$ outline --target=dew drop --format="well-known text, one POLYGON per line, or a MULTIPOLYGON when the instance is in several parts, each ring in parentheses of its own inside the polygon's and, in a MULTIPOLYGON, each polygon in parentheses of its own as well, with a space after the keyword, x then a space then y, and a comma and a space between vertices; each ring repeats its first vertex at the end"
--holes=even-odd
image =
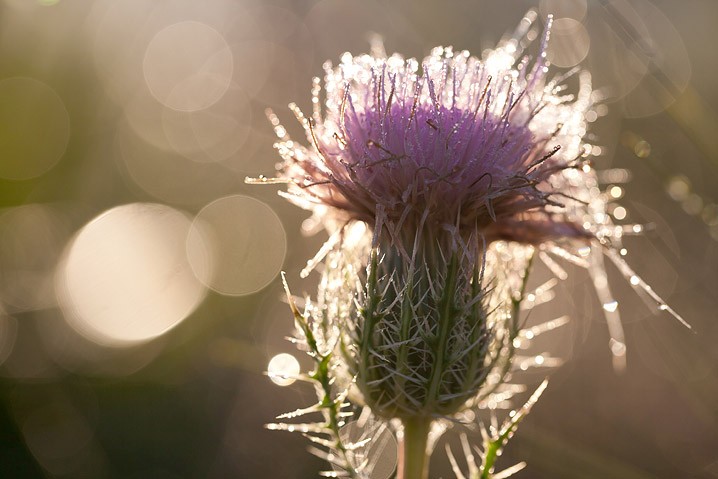
POLYGON ((637 276, 634 275, 630 277, 630 284, 635 286, 639 284, 640 282, 640 278, 637 276))
POLYGON ((641 158, 645 158, 649 156, 651 152, 651 145, 644 140, 640 140, 635 144, 634 149, 634 153, 637 157, 641 158))
POLYGON ((682 201, 686 199, 690 195, 691 186, 687 178, 683 176, 677 176, 670 179, 666 188, 669 195, 676 201, 682 201))
POLYGON ((613 355, 616 356, 624 356, 626 353, 626 346, 623 342, 613 339, 609 340, 609 346, 613 355))
POLYGON ((300 366, 296 358, 290 354, 282 353, 273 357, 268 364, 267 373, 272 382, 280 386, 288 386, 294 383, 296 379, 295 378, 300 372, 300 366))
POLYGON ((621 187, 617 186, 612 186, 609 191, 610 196, 615 199, 620 199, 623 195, 623 190, 621 187))
POLYGON ((613 301, 607 302, 602 305, 603 309, 608 312, 612 312, 611 313, 616 311, 618 307, 618 302, 614 300, 613 301))
POLYGON ((627 212, 625 208, 621 206, 615 208, 613 212, 613 216, 619 221, 625 219, 627 215, 627 212))

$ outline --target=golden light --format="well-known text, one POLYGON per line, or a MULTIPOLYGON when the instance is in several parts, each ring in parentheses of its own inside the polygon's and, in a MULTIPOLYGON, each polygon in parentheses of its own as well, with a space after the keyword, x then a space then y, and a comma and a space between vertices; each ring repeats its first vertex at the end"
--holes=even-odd
POLYGON ((154 147, 135 134, 134 130, 125 123, 118 127, 115 139, 115 155, 120 168, 128 182, 164 202, 189 205, 201 205, 236 189, 238 178, 227 172, 227 168, 221 164, 209 163, 202 163, 188 159, 176 152, 154 147))
POLYGON ((623 114, 630 118, 646 117, 660 112, 672 104, 688 86, 692 75, 691 59, 682 37, 671 20, 650 0, 611 0, 611 17, 609 23, 615 35, 605 52, 617 59, 613 64, 617 95, 622 97, 623 114))
POLYGON ((230 84, 234 67, 232 52, 220 33, 209 25, 195 21, 185 21, 168 26, 157 33, 147 47, 143 62, 143 69, 146 82, 153 95, 158 101, 172 109, 183 111, 195 111, 209 107, 223 96, 230 84))
POLYGON ((572 67, 578 64, 586 58, 590 48, 590 38, 586 29, 582 23, 572 18, 558 18, 553 23, 551 35, 551 41, 549 45, 547 54, 550 62, 559 67, 572 67))
POLYGON ((688 198, 691 190, 691 186, 687 178, 681 175, 682 176, 675 176, 670 179, 666 188, 668 193, 670 197, 676 201, 682 201, 688 198))
POLYGON ((68 247, 56 274, 56 292, 66 320, 71 327, 92 341, 112 346, 121 346, 145 342, 166 333, 193 312, 205 296, 206 290, 196 279, 186 259, 185 242, 191 223, 186 215, 167 206, 157 204, 135 203, 117 207, 105 212, 83 227, 68 247))
POLYGON ((242 88, 233 83, 229 87, 220 101, 205 109, 189 112, 179 111, 168 108, 163 108, 161 122, 168 144, 178 153, 184 157, 199 162, 217 162, 227 160, 238 152, 242 147, 250 134, 252 117, 250 100, 242 88))
POLYGON ((286 353, 282 353, 273 357, 270 361, 267 368, 267 373, 272 382, 280 386, 288 386, 294 383, 300 372, 300 366, 296 358, 290 354, 286 353))
POLYGON ((93 3, 87 22, 89 31, 88 40, 92 50, 95 69, 107 94, 119 104, 125 104, 145 82, 142 73, 142 63, 144 51, 151 35, 147 30, 147 24, 157 6, 156 2, 136 1, 115 2, 110 0, 98 0, 93 3))
POLYGON ((286 235, 280 219, 268 205, 249 196, 235 195, 222 198, 211 203, 201 210, 193 222, 188 238, 188 257, 194 271, 201 282, 213 290, 226 295, 244 295, 257 292, 269 284, 277 275, 283 263, 286 252, 286 235))
POLYGON ((125 118, 133 133, 152 146, 168 152, 175 152, 188 159, 199 162, 217 162, 227 160, 237 153, 246 141, 250 133, 252 116, 250 100, 241 87, 232 82, 221 100, 204 109, 193 111, 181 111, 170 108, 160 103, 145 89, 140 89, 124 107, 125 118))
POLYGON ((621 198, 624 194, 624 193, 623 189, 619 186, 611 186, 609 190, 610 196, 615 199, 617 199, 621 198))
MULTIPOLYGON (((388 479, 394 476, 398 462, 398 445, 394 434, 382 423, 360 417, 358 420, 350 422, 343 426, 340 431, 340 436, 347 444, 361 444, 366 442, 366 446, 354 449, 354 453, 359 461, 363 461, 366 465, 366 471, 368 479, 388 479)), ((338 467, 334 470, 339 472, 338 467)))
POLYGON ((621 220, 625 219, 627 215, 627 211, 624 207, 620 206, 617 206, 613 211, 613 215, 617 220, 621 220))

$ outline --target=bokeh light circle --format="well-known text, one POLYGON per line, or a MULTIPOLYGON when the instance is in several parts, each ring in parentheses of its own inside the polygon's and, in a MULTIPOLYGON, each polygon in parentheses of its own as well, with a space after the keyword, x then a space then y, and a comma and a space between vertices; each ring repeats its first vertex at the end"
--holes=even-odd
POLYGON ((223 96, 231 82, 233 70, 233 55, 228 45, 220 33, 209 25, 194 21, 185 21, 168 26, 157 33, 149 43, 143 61, 143 70, 147 85, 155 98, 163 104, 173 109, 183 111, 195 111, 209 107, 223 96))
POLYGON ((616 11, 616 18, 622 18, 618 27, 638 35, 626 46, 646 64, 646 73, 637 85, 622 100, 623 112, 626 117, 639 118, 657 114, 675 102, 690 84, 692 73, 691 59, 681 35, 668 17, 652 2, 645 0, 637 0, 630 2, 623 0, 611 0, 611 5, 616 11))
POLYGON ((206 109, 189 112, 185 112, 167 108, 163 111, 161 120, 166 140, 176 152, 188 159, 202 163, 224 161, 236 154, 250 135, 252 115, 250 99, 238 85, 231 84, 221 101, 206 109))
POLYGON ((280 353, 272 358, 268 364, 267 373, 272 382, 280 386, 288 386, 294 383, 300 372, 300 366, 298 361, 293 355, 286 353, 280 353))
POLYGON ((221 162, 235 156, 247 140, 251 132, 252 114, 250 99, 240 86, 233 83, 228 88, 221 100, 204 109, 193 111, 182 111, 170 108, 160 103, 145 89, 140 89, 124 106, 124 115, 133 133, 147 143, 166 152, 177 153, 190 160, 202 163, 221 162))
POLYGON ((254 293, 264 288, 277 276, 284 260, 287 245, 286 234, 280 220, 274 211, 266 204, 254 198, 241 195, 233 195, 216 200, 205 207, 199 212, 194 221, 188 237, 188 257, 194 271, 201 282, 217 292, 227 295, 245 295, 254 293), (206 249, 197 246, 207 245, 206 249))
POLYGON ((551 41, 549 45, 547 54, 550 62, 556 66, 566 68, 575 66, 585 59, 589 51, 590 45, 590 38, 588 32, 582 23, 572 18, 559 18, 554 21, 551 33, 551 41))
POLYGON ((203 205, 217 197, 235 190, 240 180, 236 175, 228 174, 227 169, 220 163, 206 162, 202 163, 188 159, 173 150, 164 150, 149 144, 144 140, 136 135, 134 131, 125 121, 118 126, 115 139, 114 156, 130 187, 140 189, 163 202, 187 205, 203 205))
POLYGON ((113 208, 99 216, 83 227, 69 246, 56 274, 56 289, 61 307, 68 324, 85 337, 101 344, 122 346, 144 342, 159 336, 176 326, 194 310, 205 296, 206 290, 196 279, 186 259, 186 238, 191 223, 186 215, 165 205, 141 203, 134 203, 113 208))
POLYGON ((63 102, 53 89, 38 80, 24 77, 13 77, 0 81, 0 159, 0 177, 13 180, 25 180, 39 176, 51 169, 62 157, 68 144, 70 132, 70 121, 68 113, 63 102))
POLYGON ((348 423, 341 428, 340 435, 345 444, 358 444, 370 440, 365 446, 354 451, 358 463, 366 460, 366 474, 371 479, 388 479, 394 476, 398 462, 398 443, 393 433, 383 423, 372 420, 364 421, 360 419, 348 423))

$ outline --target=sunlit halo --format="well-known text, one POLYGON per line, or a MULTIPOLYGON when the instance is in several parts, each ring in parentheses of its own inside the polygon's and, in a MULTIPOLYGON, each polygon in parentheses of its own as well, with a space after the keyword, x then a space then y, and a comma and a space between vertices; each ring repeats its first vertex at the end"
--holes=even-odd
POLYGON ((617 206, 613 211, 613 215, 617 220, 621 220, 625 219, 627 215, 627 211, 624 207, 620 206, 617 206))
POLYGON ((268 285, 277 275, 283 263, 286 251, 286 234, 280 220, 274 211, 264 203, 249 196, 235 195, 222 198, 211 203, 201 210, 193 222, 188 238, 188 257, 194 271, 201 282, 217 292, 227 295, 244 295, 256 292, 268 285), (199 245, 207 244, 207 249, 196 247, 199 245), (213 268, 207 268, 206 264, 212 264, 213 268))
POLYGON ((146 51, 143 63, 143 69, 147 86, 158 101, 171 108, 182 111, 195 111, 209 107, 223 96, 230 84, 233 70, 233 58, 231 50, 220 33, 208 25, 194 21, 186 21, 171 25, 158 32, 151 41, 146 51))
POLYGON ((559 67, 571 67, 576 65, 585 59, 590 49, 590 38, 586 29, 582 23, 571 18, 559 18, 554 21, 551 36, 551 41, 547 52, 549 60, 555 65, 559 67))
POLYGON ((692 73, 691 60, 683 40, 673 23, 654 3, 648 0, 612 0, 606 24, 612 31, 612 36, 600 40, 607 43, 604 51, 610 56, 595 60, 606 62, 607 68, 613 69, 612 88, 616 98, 622 96, 623 114, 630 118, 638 118, 653 115, 663 110, 676 100, 689 84, 692 73))
POLYGON ((163 109, 161 121, 167 141, 174 150, 186 158, 200 162, 211 162, 224 161, 239 151, 249 136, 252 115, 250 100, 242 88, 235 84, 231 84, 228 88, 222 100, 205 109, 191 112, 183 112, 168 108, 163 109))
POLYGON ((82 335, 98 343, 117 346, 143 342, 161 335, 177 325, 195 309, 204 297, 206 290, 196 279, 186 259, 185 242, 191 221, 182 213, 165 205, 134 203, 113 208, 88 223, 77 235, 67 249, 56 276, 56 290, 61 307, 68 323, 82 335))
POLYGON ((223 165, 211 163, 200 163, 189 160, 173 151, 162 150, 154 147, 135 135, 133 130, 123 122, 117 129, 115 140, 115 155, 126 180, 133 188, 138 187, 161 201, 176 204, 202 205, 215 198, 236 189, 237 178, 229 174, 223 165))
POLYGON ((290 354, 286 353, 282 353, 273 357, 270 361, 267 368, 267 373, 272 382, 280 386, 288 386, 292 384, 296 381, 296 377, 300 372, 300 366, 296 358, 290 354))
POLYGON ((246 141, 250 133, 252 116, 250 99, 239 85, 233 83, 228 88, 221 100, 204 109, 193 111, 182 111, 170 108, 157 101, 146 89, 140 89, 124 106, 124 113, 127 123, 138 137, 155 147, 168 152, 175 152, 190 160, 206 163, 223 161, 235 155, 246 141))
POLYGON ((90 32, 89 38, 92 50, 95 69, 106 93, 119 104, 125 104, 144 83, 141 69, 143 56, 150 32, 146 31, 148 18, 152 18, 152 14, 159 2, 95 0, 88 16, 87 27, 90 32), (145 28, 138 28, 141 24, 145 28))
MULTIPOLYGON (((363 447, 355 448, 354 453, 357 460, 366 462, 366 471, 368 479, 387 479, 394 476, 398 461, 398 450, 396 438, 385 424, 373 421, 365 421, 360 419, 346 424, 340 429, 340 436, 347 444, 360 444, 370 438, 372 439, 363 447)), ((340 469, 335 467, 335 471, 339 472, 340 469)), ((470 410, 466 412, 474 412, 470 410)))

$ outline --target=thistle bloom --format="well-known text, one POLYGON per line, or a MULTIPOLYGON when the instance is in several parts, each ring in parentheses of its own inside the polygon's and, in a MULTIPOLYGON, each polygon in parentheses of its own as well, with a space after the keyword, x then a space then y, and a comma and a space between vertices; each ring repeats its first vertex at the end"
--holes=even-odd
MULTIPOLYGON (((359 398, 378 418, 402 420, 407 438, 425 438, 405 447, 404 455, 423 454, 431 421, 482 401, 507 381, 519 332, 519 308, 526 297, 527 276, 535 251, 560 278, 566 274, 550 254, 589 267, 609 320, 614 355, 624 355, 623 334, 603 272, 602 255, 605 251, 634 285, 642 288, 667 309, 655 294, 625 263, 617 252, 625 229, 611 224, 595 174, 588 161, 591 149, 586 143, 586 114, 593 108, 590 78, 586 72, 578 72, 579 85, 574 94, 566 94, 565 80, 576 72, 550 78, 546 58, 550 19, 535 61, 521 55, 526 34, 536 14, 530 13, 512 38, 480 59, 445 47, 436 47, 422 63, 393 54, 343 55, 340 65, 325 64, 324 109, 320 108, 321 82, 316 79, 313 94, 314 113, 308 118, 291 106, 307 133, 308 147, 291 140, 273 113, 269 115, 280 141, 275 145, 283 159, 277 178, 250 181, 287 183, 286 198, 313 212, 314 223, 325 225, 332 235, 314 263, 327 257, 317 304, 310 304, 303 318, 312 317, 315 325, 302 330, 317 355, 330 359, 338 375, 357 386, 359 398)), ((425 464, 411 465, 405 459, 401 477, 420 477, 425 464)))
MULTIPOLYGON (((396 55, 386 56, 344 54, 338 68, 325 63, 326 105, 323 116, 319 106, 320 84, 315 82, 313 118, 305 118, 295 106, 291 106, 307 130, 310 148, 293 142, 273 117, 281 141, 276 145, 285 162, 279 177, 291 184, 286 196, 304 208, 324 212, 326 206, 338 220, 358 220, 387 227, 394 240, 401 240, 401 231, 415 230, 422 221, 437 229, 447 225, 480 231, 488 241, 503 239, 534 244, 559 237, 590 237, 563 202, 572 195, 561 172, 578 165, 585 152, 582 138, 586 132, 585 114, 591 106, 589 77, 584 73, 580 94, 561 96, 563 77, 547 81, 546 49, 548 28, 537 60, 532 64, 525 60, 515 66, 526 24, 513 39, 487 55, 483 61, 466 53, 438 46, 422 63, 396 55)), ((576 176, 573 182, 582 187, 586 180, 576 176)))
MULTIPOLYGON (((439 46, 422 63, 396 55, 344 55, 338 68, 325 63, 326 108, 321 113, 319 81, 315 82, 313 116, 306 119, 296 106, 291 106, 307 130, 308 148, 288 138, 283 127, 270 115, 280 139, 276 146, 284 160, 278 180, 289 183, 287 198, 312 211, 322 224, 341 225, 362 221, 372 229, 373 242, 352 266, 362 281, 358 288, 336 279, 332 302, 346 302, 351 311, 357 294, 361 296, 357 310, 349 312, 339 327, 348 334, 347 361, 365 401, 379 416, 411 418, 453 414, 479 393, 512 335, 500 319, 488 319, 487 310, 495 310, 495 317, 513 318, 506 282, 496 283, 493 306, 482 284, 488 245, 498 240, 531 245, 568 238, 587 242, 595 234, 580 221, 586 214, 588 175, 580 169, 585 159, 585 113, 590 107, 590 84, 585 73, 577 96, 561 95, 561 79, 547 80, 546 51, 548 27, 536 62, 516 61, 528 23, 523 23, 513 40, 480 59, 439 46)), ((333 257, 332 261, 349 267, 347 261, 333 257)), ((338 249, 346 256, 346 243, 338 249)))

